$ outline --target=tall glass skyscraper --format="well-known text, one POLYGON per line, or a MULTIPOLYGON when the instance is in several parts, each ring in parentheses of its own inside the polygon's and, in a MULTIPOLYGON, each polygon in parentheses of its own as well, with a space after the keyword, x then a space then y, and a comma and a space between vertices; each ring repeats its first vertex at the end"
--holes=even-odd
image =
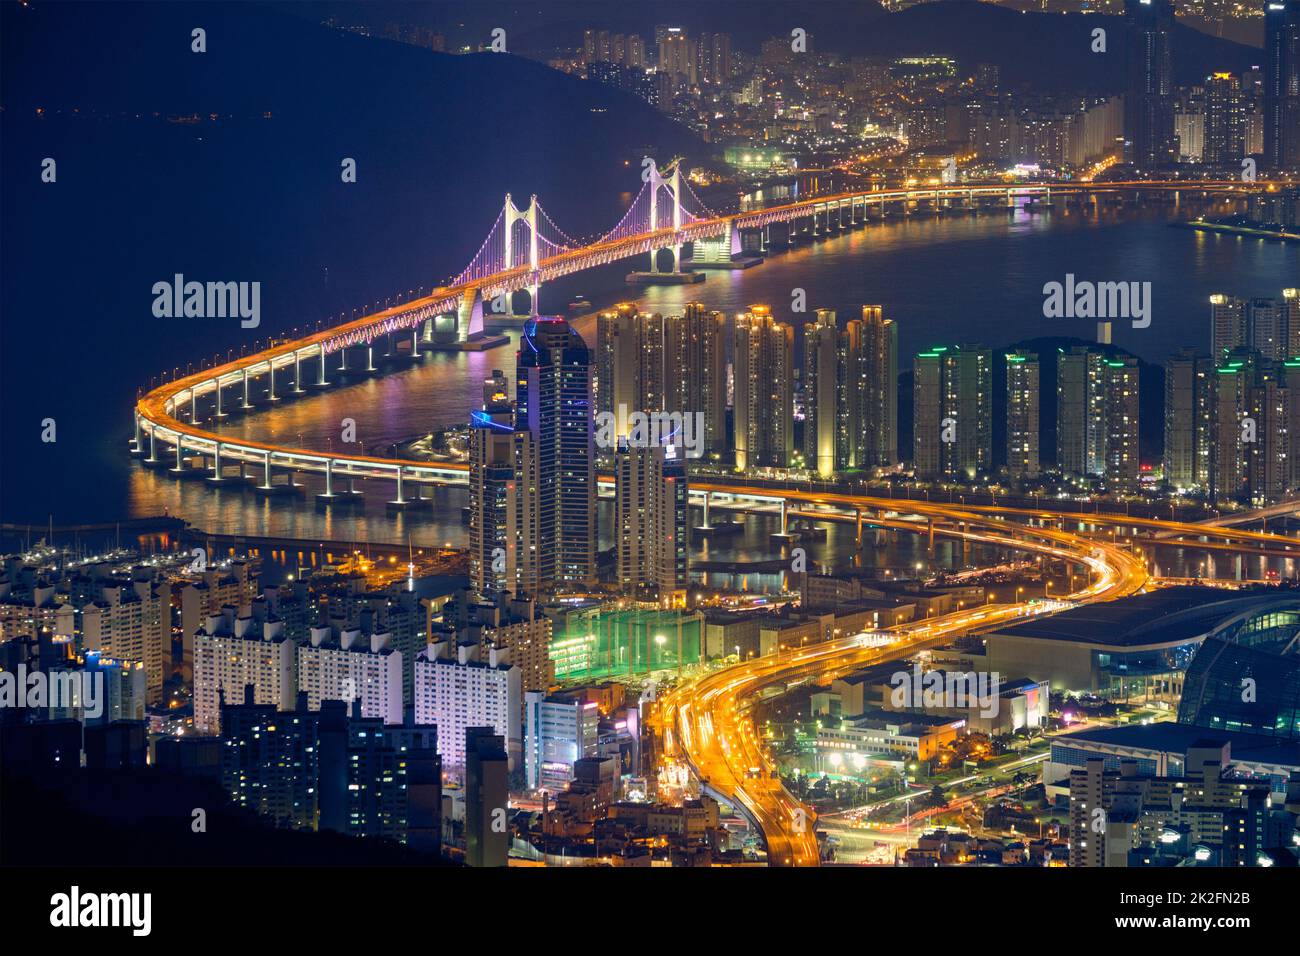
POLYGON ((595 579, 596 528, 592 362, 590 352, 580 335, 561 317, 541 317, 530 320, 524 329, 517 360, 515 426, 518 437, 518 479, 521 499, 519 561, 521 587, 533 593, 548 585, 589 583, 595 579))
POLYGON ((1300 166, 1300 0, 1266 0, 1264 7, 1265 18, 1264 129, 1264 163, 1274 168, 1300 166))
POLYGON ((1177 161, 1174 133, 1174 98, 1171 41, 1174 25, 1174 12, 1171 0, 1126 0, 1127 51, 1125 105, 1124 160, 1142 171, 1177 161))

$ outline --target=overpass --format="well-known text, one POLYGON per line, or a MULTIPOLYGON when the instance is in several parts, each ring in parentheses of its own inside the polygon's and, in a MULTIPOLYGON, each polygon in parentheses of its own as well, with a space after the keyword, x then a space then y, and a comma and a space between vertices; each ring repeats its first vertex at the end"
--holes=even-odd
MULTIPOLYGON (((1258 523, 1265 523, 1272 518, 1288 518, 1300 513, 1300 499, 1291 499, 1256 509, 1209 518, 1193 523, 1194 527, 1207 528, 1229 528, 1258 523)), ((1177 532, 1161 531, 1154 536, 1159 539, 1173 536, 1177 532)))

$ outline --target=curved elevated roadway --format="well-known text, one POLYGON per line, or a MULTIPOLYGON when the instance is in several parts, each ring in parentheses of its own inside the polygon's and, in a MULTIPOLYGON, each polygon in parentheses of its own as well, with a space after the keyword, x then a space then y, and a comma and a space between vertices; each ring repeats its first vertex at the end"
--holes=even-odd
POLYGON ((1139 592, 1149 580, 1143 563, 1121 548, 1065 532, 1014 525, 954 508, 943 512, 956 526, 944 529, 941 533, 1079 562, 1093 569, 1091 584, 1061 601, 979 607, 888 629, 891 641, 883 645, 856 635, 736 664, 685 685, 662 698, 657 718, 666 756, 683 758, 708 790, 729 798, 762 830, 770 864, 780 866, 816 866, 821 862, 812 813, 784 789, 752 719, 752 709, 764 691, 814 679, 826 679, 867 665, 904 657, 920 649, 946 643, 961 634, 979 632, 1075 603, 1110 600, 1139 592))

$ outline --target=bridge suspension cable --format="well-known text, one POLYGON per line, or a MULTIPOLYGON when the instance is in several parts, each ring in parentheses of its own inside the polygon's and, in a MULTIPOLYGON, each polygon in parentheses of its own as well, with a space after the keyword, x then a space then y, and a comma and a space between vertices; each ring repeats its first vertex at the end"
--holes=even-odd
POLYGON ((705 204, 693 190, 688 180, 680 180, 684 191, 682 203, 685 221, 696 221, 700 219, 711 219, 719 217, 718 213, 705 204), (687 202, 688 199, 692 201, 689 206, 687 202))

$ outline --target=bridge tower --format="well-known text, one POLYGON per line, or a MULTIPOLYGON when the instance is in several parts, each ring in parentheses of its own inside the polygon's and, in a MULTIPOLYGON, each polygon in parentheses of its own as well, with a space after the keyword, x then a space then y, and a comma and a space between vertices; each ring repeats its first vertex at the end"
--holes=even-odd
POLYGON ((504 218, 505 264, 508 269, 514 263, 513 234, 514 223, 522 221, 528 225, 528 263, 530 274, 528 287, 531 313, 534 317, 539 314, 538 299, 540 284, 538 273, 538 211, 537 196, 533 194, 527 207, 522 211, 516 207, 510 194, 505 195, 504 218))
MULTIPOLYGON (((672 198, 672 227, 675 233, 680 232, 682 220, 680 171, 680 163, 675 163, 670 177, 664 178, 655 165, 650 168, 650 231, 655 232, 661 227, 658 221, 658 196, 661 189, 666 190, 672 198)), ((672 245, 673 255, 673 273, 680 272, 681 254, 681 244, 676 242, 672 245)), ((652 247, 650 272, 657 272, 656 258, 658 249, 652 247)))

